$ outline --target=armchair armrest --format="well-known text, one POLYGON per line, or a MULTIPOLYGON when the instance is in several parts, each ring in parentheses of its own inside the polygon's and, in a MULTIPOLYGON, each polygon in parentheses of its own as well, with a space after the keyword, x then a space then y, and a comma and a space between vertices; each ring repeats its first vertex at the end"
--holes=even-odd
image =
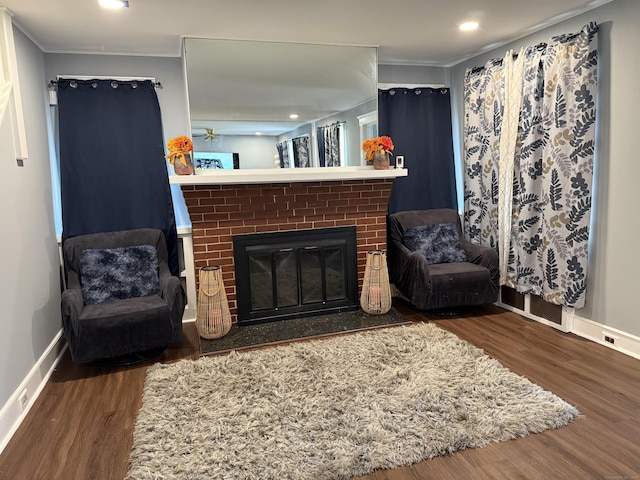
POLYGON ((499 284, 499 259, 498 254, 495 249, 474 244, 464 238, 460 238, 460 241, 467 254, 467 262, 486 267, 491 272, 491 281, 497 291, 499 284))
POLYGON ((62 294, 61 299, 62 311, 63 317, 70 319, 75 324, 78 320, 82 311, 84 304, 81 291, 77 289, 66 289, 62 294))
POLYGON ((186 293, 179 278, 171 275, 169 272, 161 273, 159 278, 160 288, 160 295, 167 303, 173 320, 174 340, 177 341, 181 339, 182 331, 182 316, 184 311, 184 307, 186 303, 186 293))
POLYGON ((73 338, 68 338, 68 336, 73 334, 72 332, 80 332, 80 324, 79 320, 84 306, 84 302, 80 288, 69 288, 64 290, 61 297, 61 307, 62 321, 64 325, 64 329, 67 342, 75 345, 77 335, 73 338))
POLYGON ((398 289, 414 305, 421 305, 425 304, 430 295, 431 285, 429 270, 429 264, 424 255, 418 252, 412 252, 401 242, 391 238, 388 245, 388 253, 390 280, 398 289))

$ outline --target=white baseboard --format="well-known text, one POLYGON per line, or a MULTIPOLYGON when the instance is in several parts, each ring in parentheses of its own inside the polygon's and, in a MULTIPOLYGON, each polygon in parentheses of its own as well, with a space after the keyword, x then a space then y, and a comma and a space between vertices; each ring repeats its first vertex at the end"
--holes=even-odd
POLYGON ((3 451, 33 405, 52 374, 67 346, 61 329, 56 336, 25 378, 0 411, 0 453, 3 451), (21 406, 21 398, 26 394, 26 403, 21 406))
POLYGON ((189 308, 188 305, 185 309, 182 319, 182 323, 188 323, 195 322, 196 320, 196 309, 194 308, 189 308))
POLYGON ((594 321, 577 316, 574 309, 570 307, 562 307, 562 323, 558 324, 532 314, 529 310, 529 295, 525 295, 524 310, 502 303, 501 296, 496 304, 500 307, 559 330, 566 333, 571 333, 630 356, 634 358, 640 359, 640 337, 627 333, 615 328, 600 324, 594 321))
POLYGON ((600 324, 591 320, 582 318, 574 315, 572 320, 573 324, 571 332, 579 336, 610 348, 640 360, 640 337, 624 332, 615 328, 600 324), (614 343, 606 341, 605 337, 612 339, 614 343))

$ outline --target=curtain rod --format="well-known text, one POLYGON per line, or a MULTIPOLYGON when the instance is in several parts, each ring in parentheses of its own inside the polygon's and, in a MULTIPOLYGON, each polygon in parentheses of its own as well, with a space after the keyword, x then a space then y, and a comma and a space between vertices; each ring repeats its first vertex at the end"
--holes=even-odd
MULTIPOLYGON (((525 49, 536 49, 537 51, 544 52, 547 46, 547 42, 541 42, 533 46, 525 47, 525 49)), ((485 65, 480 66, 476 66, 470 69, 470 74, 475 74, 481 72, 486 68, 485 65)), ((488 61, 487 63, 491 62, 493 66, 501 65, 503 62, 503 58, 495 58, 488 61)), ((513 60, 518 59, 518 53, 515 51, 512 55, 513 60)))
POLYGON ((147 81, 151 81, 153 86, 161 89, 163 88, 161 82, 156 81, 155 77, 138 77, 96 76, 75 76, 57 75, 56 80, 52 80, 48 83, 51 88, 57 85, 59 80, 78 80, 82 81, 93 80, 111 80, 116 81, 122 83, 129 83, 147 81))
POLYGON ((346 125, 346 121, 342 120, 344 121, 338 121, 318 127, 316 128, 322 128, 330 126, 339 125, 337 126, 344 124, 346 125))
POLYGON ((435 84, 437 83, 429 84, 418 84, 388 83, 378 83, 378 90, 403 89, 401 88, 412 89, 431 88, 436 89, 447 88, 445 84, 435 84))

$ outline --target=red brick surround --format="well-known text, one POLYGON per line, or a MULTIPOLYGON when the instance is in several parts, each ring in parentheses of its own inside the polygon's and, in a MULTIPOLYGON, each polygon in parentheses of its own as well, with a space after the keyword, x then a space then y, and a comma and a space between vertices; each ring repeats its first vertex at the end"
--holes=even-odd
POLYGON ((231 313, 235 323, 237 319, 235 280, 232 235, 356 225, 357 229, 358 259, 358 284, 362 285, 367 250, 386 248, 386 212, 393 179, 354 180, 236 185, 181 185, 192 224, 196 276, 202 266, 221 265, 231 313))

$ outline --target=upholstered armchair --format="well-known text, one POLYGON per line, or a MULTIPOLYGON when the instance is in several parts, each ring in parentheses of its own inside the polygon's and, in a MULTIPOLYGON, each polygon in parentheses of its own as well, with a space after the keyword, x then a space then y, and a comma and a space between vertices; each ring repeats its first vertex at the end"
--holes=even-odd
POLYGON ((83 235, 67 239, 63 245, 66 280, 67 284, 61 301, 63 329, 74 362, 80 363, 107 360, 116 363, 130 363, 147 358, 182 338, 182 318, 186 301, 184 289, 179 279, 171 275, 168 265, 168 256, 165 238, 162 230, 146 228, 131 230, 83 235))
POLYGON ((463 238, 460 219, 457 211, 450 209, 434 209, 400 212, 389 215, 388 236, 388 257, 390 280, 400 292, 416 307, 422 310, 452 309, 452 308, 497 302, 499 283, 498 258, 497 252, 493 249, 476 245, 463 238))

